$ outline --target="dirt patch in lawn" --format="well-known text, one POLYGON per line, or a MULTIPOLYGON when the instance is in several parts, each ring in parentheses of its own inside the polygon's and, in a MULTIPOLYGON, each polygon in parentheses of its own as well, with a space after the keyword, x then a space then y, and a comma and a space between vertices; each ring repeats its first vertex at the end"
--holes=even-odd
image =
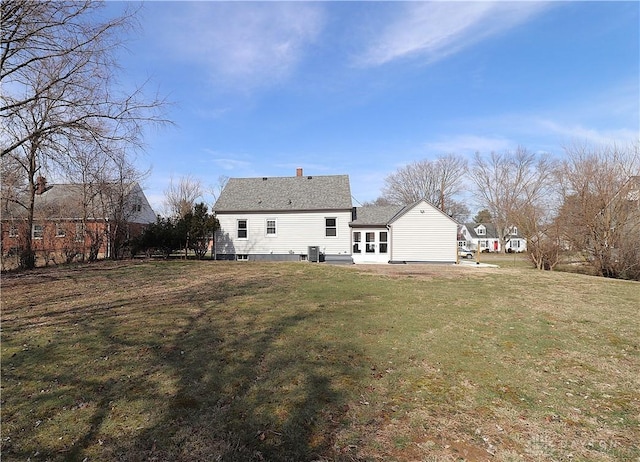
POLYGON ((354 271, 364 274, 374 274, 386 276, 392 278, 413 278, 424 279, 445 278, 452 279, 476 277, 481 277, 487 274, 496 273, 499 268, 485 266, 442 264, 364 264, 349 267, 354 271))

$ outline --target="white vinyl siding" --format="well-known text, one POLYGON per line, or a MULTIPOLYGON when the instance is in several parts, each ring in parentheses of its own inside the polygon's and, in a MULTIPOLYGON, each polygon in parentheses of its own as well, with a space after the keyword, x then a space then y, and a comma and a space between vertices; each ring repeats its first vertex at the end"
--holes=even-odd
POLYGON ((220 224, 220 229, 216 234, 218 252, 230 255, 235 254, 263 255, 272 254, 290 254, 307 255, 309 246, 318 246, 321 252, 327 255, 338 255, 351 254, 350 248, 351 244, 349 223, 351 219, 351 211, 314 212, 249 213, 236 214, 218 213, 216 216, 220 224), (247 220, 247 239, 237 239, 237 220, 247 220), (328 217, 335 218, 335 236, 326 236, 326 221, 328 217), (267 223, 273 220, 277 223, 277 232, 275 236, 267 234, 267 223))
POLYGON ((390 236, 391 242, 391 261, 455 262, 457 249, 457 223, 426 202, 421 201, 392 223, 390 236))

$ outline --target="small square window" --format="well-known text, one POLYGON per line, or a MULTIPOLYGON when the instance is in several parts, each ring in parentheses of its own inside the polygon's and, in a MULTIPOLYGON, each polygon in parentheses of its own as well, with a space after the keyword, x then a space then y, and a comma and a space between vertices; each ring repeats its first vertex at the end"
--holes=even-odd
POLYGON ((65 237, 66 235, 66 231, 64 227, 61 223, 57 223, 56 226, 56 237, 65 237))

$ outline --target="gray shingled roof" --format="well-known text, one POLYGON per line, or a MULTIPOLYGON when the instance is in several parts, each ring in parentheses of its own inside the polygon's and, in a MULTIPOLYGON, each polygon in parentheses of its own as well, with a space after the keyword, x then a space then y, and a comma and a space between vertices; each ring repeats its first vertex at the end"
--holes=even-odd
MULTIPOLYGON (((481 239, 498 239, 499 237, 497 229, 495 224, 489 223, 481 223, 486 229, 486 235, 478 235, 475 229, 481 224, 469 222, 464 224, 469 232, 470 238, 481 239)), ((519 232, 515 235, 510 235, 507 237, 514 238, 522 238, 519 232)))
POLYGON ((217 213, 223 212, 280 211, 348 209, 352 207, 349 179, 348 175, 335 175, 331 176, 272 177, 260 178, 230 178, 212 209, 217 213))
MULTIPOLYGON (((37 194, 34 198, 34 214, 37 216, 44 216, 51 219, 80 219, 83 215, 83 186, 80 184, 55 184, 51 185, 47 185, 46 190, 41 194, 37 194)), ((3 211, 4 218, 12 217, 17 218, 26 217, 27 211, 24 207, 10 201, 7 205, 7 209, 3 211)), ((87 213, 91 216, 103 216, 103 209, 99 201, 91 202, 87 209, 87 213)), ((22 201, 26 204, 28 200, 26 195, 22 201)))
POLYGON ((388 206, 372 206, 356 207, 354 219, 351 223, 352 226, 380 226, 388 224, 391 220, 405 208, 405 206, 399 205, 392 205, 388 206))
MULTIPOLYGON (((85 187, 81 184, 49 184, 42 194, 37 194, 34 198, 34 215, 37 220, 43 218, 54 220, 60 219, 65 220, 75 220, 83 218, 84 214, 91 219, 100 219, 111 215, 108 211, 109 204, 103 202, 106 198, 97 196, 87 199, 86 209, 83 205, 85 194, 85 187)), ((140 211, 129 212, 128 221, 134 223, 149 223, 154 222, 156 218, 155 214, 145 199, 140 211)), ((2 214, 2 219, 26 218, 27 212, 25 208, 13 202, 8 202, 2 214)), ((128 193, 139 194, 144 194, 135 182, 127 186, 128 193)), ((25 197, 23 203, 28 202, 25 197)))

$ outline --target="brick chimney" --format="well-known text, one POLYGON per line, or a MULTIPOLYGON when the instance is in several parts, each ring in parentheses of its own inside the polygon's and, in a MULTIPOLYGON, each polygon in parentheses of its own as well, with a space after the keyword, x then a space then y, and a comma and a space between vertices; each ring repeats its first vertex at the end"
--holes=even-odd
POLYGON ((35 192, 38 196, 39 195, 43 194, 46 190, 47 189, 47 185, 46 178, 42 176, 39 176, 36 181, 36 188, 35 192))
POLYGON ((296 177, 302 177, 303 175, 303 168, 297 168, 296 171, 296 177))

